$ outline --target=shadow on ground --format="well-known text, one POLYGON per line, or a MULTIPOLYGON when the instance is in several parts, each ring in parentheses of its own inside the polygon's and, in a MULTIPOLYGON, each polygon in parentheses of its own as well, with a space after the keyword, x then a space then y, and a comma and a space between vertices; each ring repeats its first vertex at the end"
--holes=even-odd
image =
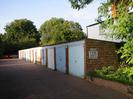
POLYGON ((127 96, 113 90, 101 87, 91 84, 86 81, 79 78, 74 77, 58 72, 53 71, 42 66, 29 63, 21 60, 15 59, 2 59, 4 60, 0 60, 0 99, 133 99, 133 97, 127 96))

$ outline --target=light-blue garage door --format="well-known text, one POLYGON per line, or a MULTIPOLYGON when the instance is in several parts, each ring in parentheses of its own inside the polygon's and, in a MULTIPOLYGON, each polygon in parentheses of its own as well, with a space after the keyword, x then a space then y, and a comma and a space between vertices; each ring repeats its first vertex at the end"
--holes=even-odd
POLYGON ((56 47, 56 69, 59 71, 66 73, 66 47, 64 46, 60 46, 62 47, 56 47))
POLYGON ((70 46, 69 49, 69 74, 83 78, 84 76, 84 48, 83 43, 82 45, 70 46))

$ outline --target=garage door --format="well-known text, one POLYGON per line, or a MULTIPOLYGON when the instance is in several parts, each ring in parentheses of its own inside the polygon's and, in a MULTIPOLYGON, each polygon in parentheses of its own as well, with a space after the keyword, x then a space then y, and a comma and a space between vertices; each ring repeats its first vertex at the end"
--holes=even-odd
POLYGON ((28 50, 26 50, 26 60, 27 62, 29 57, 28 56, 28 50))
POLYGON ((41 58, 43 58, 41 56, 42 52, 41 54, 42 48, 38 48, 36 49, 37 53, 37 63, 40 64, 42 60, 41 58))
POLYGON ((55 67, 54 56, 54 48, 49 48, 48 51, 48 68, 53 69, 54 71, 55 67))
POLYGON ((57 47, 56 50, 56 68, 57 70, 65 73, 66 71, 66 47, 64 46, 60 47, 57 47))
POLYGON ((31 61, 33 64, 34 60, 34 49, 32 49, 31 52, 31 61))
POLYGON ((69 49, 69 74, 83 78, 84 76, 84 49, 83 45, 78 45, 74 46, 70 46, 69 49))
POLYGON ((46 49, 44 48, 42 48, 42 65, 46 65, 46 49))
POLYGON ((37 63, 37 49, 35 47, 34 52, 34 63, 37 63))

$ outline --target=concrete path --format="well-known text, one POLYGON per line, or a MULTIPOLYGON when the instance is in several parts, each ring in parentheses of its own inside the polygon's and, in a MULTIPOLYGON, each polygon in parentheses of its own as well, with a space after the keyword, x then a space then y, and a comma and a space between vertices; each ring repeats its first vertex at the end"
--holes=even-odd
POLYGON ((122 94, 113 90, 101 87, 91 84, 86 81, 79 78, 73 77, 69 75, 69 76, 59 72, 56 72, 46 68, 39 65, 31 64, 27 62, 22 61, 22 60, 15 59, 7 60, 9 59, 1 60, 0 61, 0 99, 133 99, 133 97, 122 94))

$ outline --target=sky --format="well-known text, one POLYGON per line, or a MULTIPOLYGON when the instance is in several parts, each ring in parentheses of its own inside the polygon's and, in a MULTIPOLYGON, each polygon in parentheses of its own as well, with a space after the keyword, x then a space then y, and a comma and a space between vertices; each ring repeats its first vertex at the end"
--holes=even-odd
POLYGON ((45 21, 50 19, 53 17, 64 18, 65 20, 76 21, 74 22, 79 22, 82 27, 84 32, 86 32, 86 26, 96 22, 95 19, 96 19, 98 15, 97 8, 99 7, 100 3, 101 0, 94 0, 90 5, 86 6, 86 8, 79 10, 80 11, 71 8, 71 6, 70 2, 67 1, 69 0, 0 0, 0 33, 4 33, 4 29, 5 25, 10 23, 11 22, 16 19, 19 19, 26 18, 34 22, 34 24, 39 30, 39 28, 45 21))

